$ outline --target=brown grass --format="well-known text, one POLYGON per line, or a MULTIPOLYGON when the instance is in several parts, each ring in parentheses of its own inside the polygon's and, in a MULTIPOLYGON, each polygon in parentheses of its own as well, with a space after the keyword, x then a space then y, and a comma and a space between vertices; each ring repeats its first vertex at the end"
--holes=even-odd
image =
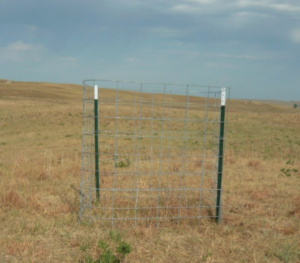
MULTIPOLYGON (((223 222, 219 225, 209 220, 203 221, 201 225, 182 222, 180 226, 169 224, 157 229, 153 226, 119 229, 123 234, 126 241, 131 244, 133 251, 126 258, 126 262, 296 262, 300 262, 300 172, 293 172, 290 177, 281 172, 282 168, 300 170, 300 115, 299 110, 294 110, 292 105, 266 103, 253 101, 247 104, 242 101, 232 100, 229 109, 224 165, 223 198, 223 222)), ((89 255, 95 258, 100 254, 97 244, 101 240, 110 241, 109 228, 104 228, 99 224, 88 225, 78 224, 81 147, 82 107, 81 86, 37 83, 0 82, 0 262, 82 262, 89 255)), ((169 168, 174 173, 181 168, 175 161, 169 168)), ((109 184, 110 173, 106 170, 107 175, 102 182, 109 184)), ((200 161, 195 160, 192 169, 199 169, 200 161)), ((127 204, 120 200, 119 206, 127 204)), ((185 214, 191 213, 186 209, 185 214)))
POLYGON ((24 206, 24 202, 16 192, 12 190, 9 190, 7 194, 2 197, 2 204, 6 206, 10 206, 18 208, 20 208, 24 206))

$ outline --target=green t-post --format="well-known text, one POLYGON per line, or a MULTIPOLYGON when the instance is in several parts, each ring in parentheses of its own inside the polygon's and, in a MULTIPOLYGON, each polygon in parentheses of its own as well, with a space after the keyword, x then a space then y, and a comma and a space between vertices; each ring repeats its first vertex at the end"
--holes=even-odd
POLYGON ((223 156, 224 136, 225 115, 226 91, 226 88, 222 88, 221 95, 221 104, 220 125, 220 129, 219 146, 219 150, 218 171, 217 190, 216 211, 216 219, 217 223, 221 223, 221 201, 222 185, 223 165, 223 156))
POLYGON ((98 85, 95 85, 94 88, 94 127, 95 145, 95 173, 96 191, 96 195, 97 201, 100 201, 100 195, 99 191, 100 187, 99 182, 99 156, 98 137, 98 85))

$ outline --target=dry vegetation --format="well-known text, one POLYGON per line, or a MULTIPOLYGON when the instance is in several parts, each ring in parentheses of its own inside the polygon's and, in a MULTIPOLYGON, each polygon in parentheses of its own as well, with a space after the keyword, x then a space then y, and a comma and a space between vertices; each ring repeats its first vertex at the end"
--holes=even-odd
MULTIPOLYGON (((300 112, 291 105, 257 102, 247 103, 240 101, 231 100, 226 139, 223 188, 223 223, 219 225, 209 221, 198 226, 186 224, 161 228, 143 227, 132 229, 119 229, 123 234, 125 239, 132 247, 132 252, 125 258, 127 262, 300 262, 300 132, 300 112)), ((98 258, 100 251, 97 245, 100 240, 109 241, 109 229, 104 229, 96 224, 90 226, 78 223, 81 144, 82 120, 82 91, 80 86, 42 83, 24 83, 0 81, 0 262, 84 262, 87 257, 98 258)))

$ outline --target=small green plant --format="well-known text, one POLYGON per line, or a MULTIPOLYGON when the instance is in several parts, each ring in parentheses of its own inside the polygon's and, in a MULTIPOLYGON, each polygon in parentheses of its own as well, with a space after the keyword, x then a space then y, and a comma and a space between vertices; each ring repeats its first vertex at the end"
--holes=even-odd
POLYGON ((98 246, 102 251, 102 252, 98 260, 94 261, 96 263, 113 263, 120 262, 120 261, 113 253, 109 245, 109 244, 102 240, 100 240, 98 244, 98 246))
POLYGON ((130 166, 131 164, 131 162, 129 158, 125 158, 125 160, 122 160, 118 162, 116 162, 115 167, 118 168, 125 168, 130 166))
POLYGON ((281 171, 281 172, 288 177, 292 176, 294 173, 298 172, 298 170, 297 169, 293 169, 287 168, 289 169, 283 168, 279 170, 281 171))
MULTIPOLYGON (((290 177, 296 173, 298 172, 298 170, 294 168, 283 168, 279 170, 285 175, 285 176, 290 177)), ((294 160, 292 159, 290 157, 286 163, 288 165, 292 165, 294 164, 294 160)))
POLYGON ((294 108, 295 109, 296 109, 298 105, 295 103, 293 104, 294 108))
POLYGON ((126 242, 122 240, 121 240, 118 247, 117 246, 116 252, 120 254, 121 255, 123 256, 121 257, 125 257, 125 255, 130 253, 131 252, 131 248, 130 244, 129 244, 126 242))
POLYGON ((131 252, 131 246, 125 241, 123 239, 120 232, 117 230, 114 232, 112 229, 109 234, 110 236, 110 240, 111 241, 107 242, 101 239, 98 243, 97 245, 101 252, 99 258, 94 260, 90 255, 86 256, 83 262, 86 263, 119 263, 124 262, 125 258, 125 256, 131 252))

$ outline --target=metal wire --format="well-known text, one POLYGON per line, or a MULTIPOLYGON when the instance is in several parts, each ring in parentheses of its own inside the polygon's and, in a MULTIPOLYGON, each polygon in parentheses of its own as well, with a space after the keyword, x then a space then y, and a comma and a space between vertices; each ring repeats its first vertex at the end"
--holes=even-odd
POLYGON ((215 218, 218 173, 221 87, 140 82, 99 80, 86 80, 83 85, 83 127, 81 177, 80 187, 81 191, 79 218, 81 222, 93 223, 98 221, 105 226, 120 224, 129 226, 148 225, 159 226, 173 224, 179 224, 184 221, 197 223, 208 218, 215 218), (94 85, 99 85, 98 116, 94 112, 94 85), (98 124, 99 153, 95 155, 95 119, 98 124), (96 189, 95 167, 95 161, 99 161, 99 189, 96 189), (99 200, 96 195, 96 190, 100 192, 99 200))

